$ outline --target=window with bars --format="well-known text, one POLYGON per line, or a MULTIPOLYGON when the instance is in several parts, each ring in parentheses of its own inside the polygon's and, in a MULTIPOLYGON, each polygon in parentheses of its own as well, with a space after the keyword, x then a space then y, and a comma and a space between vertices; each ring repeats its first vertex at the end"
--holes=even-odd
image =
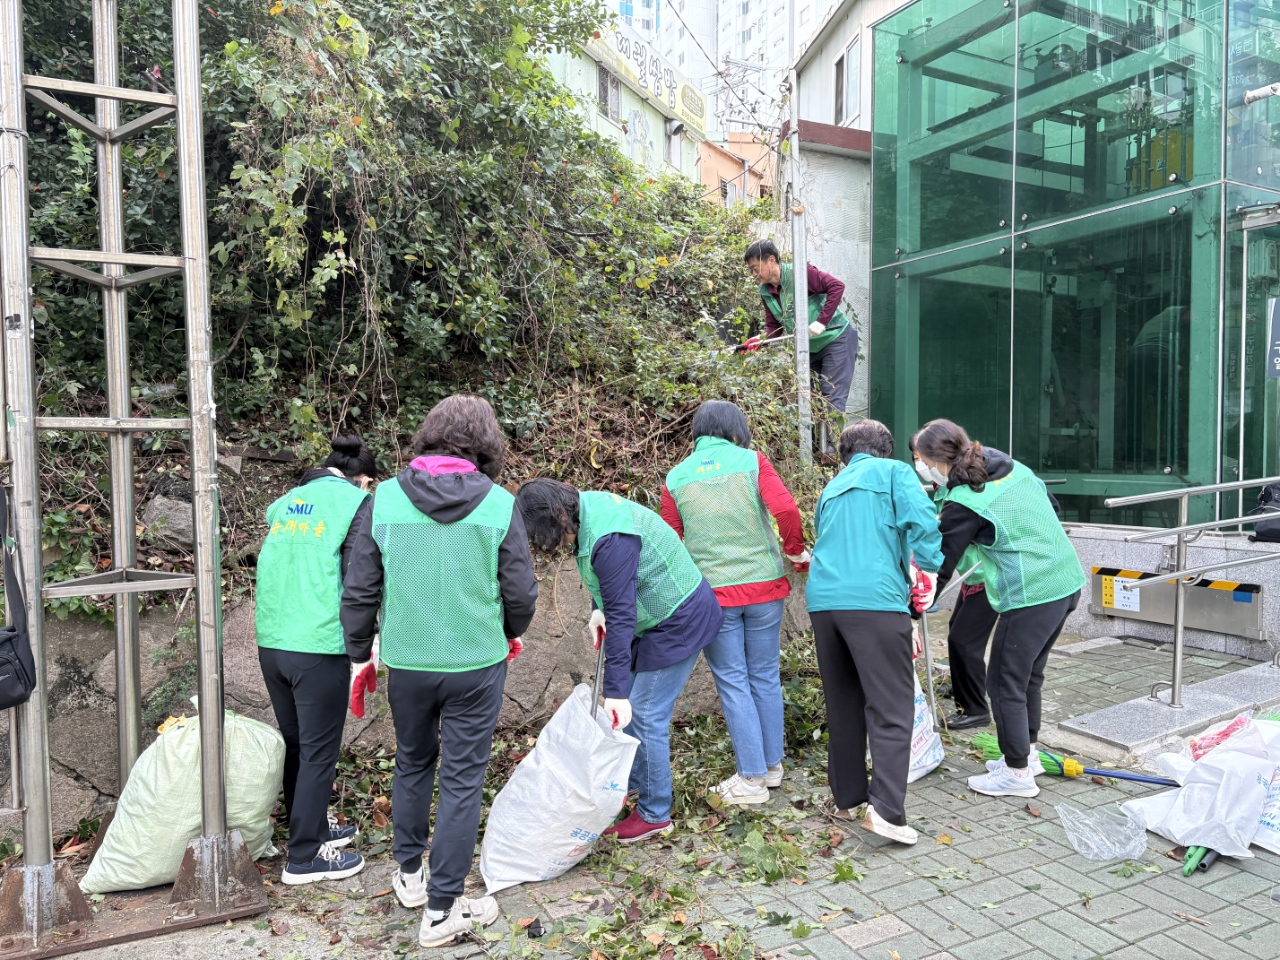
POLYGON ((598 109, 601 114, 615 121, 620 121, 621 103, 621 86, 619 78, 604 66, 597 64, 598 78, 598 109))

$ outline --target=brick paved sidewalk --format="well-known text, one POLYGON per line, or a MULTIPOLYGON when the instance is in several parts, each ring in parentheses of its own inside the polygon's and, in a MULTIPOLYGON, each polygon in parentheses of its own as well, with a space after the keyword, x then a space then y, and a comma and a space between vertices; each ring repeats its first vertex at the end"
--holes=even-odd
MULTIPOLYGON (((910 787, 907 814, 922 838, 915 847, 903 848, 820 814, 827 793, 820 770, 793 771, 768 807, 689 821, 666 844, 601 850, 560 880, 501 894, 505 917, 487 931, 486 941, 423 952, 416 947, 417 912, 404 911, 385 893, 393 865, 384 858, 342 889, 286 889, 270 920, 290 924, 282 934, 252 923, 93 952, 85 957, 237 957, 305 958, 426 953, 442 957, 567 957, 555 927, 593 931, 591 958, 612 960, 621 945, 610 940, 610 918, 645 876, 660 887, 662 920, 690 929, 697 924, 708 941, 728 936, 741 955, 830 960, 987 960, 1057 958, 1269 960, 1280 956, 1280 859, 1261 851, 1255 859, 1224 861, 1186 880, 1164 852, 1171 846, 1153 835, 1140 865, 1097 864, 1072 852, 1053 807, 1062 802, 1094 808, 1150 791, 1143 785, 1040 778, 1042 794, 1030 803, 981 797, 968 790, 964 779, 982 768, 958 737, 939 770, 910 787), (791 842, 796 852, 774 883, 749 878, 751 831, 769 834, 765 856, 791 842), (537 916, 549 933, 539 940, 525 936, 517 921, 537 916)), ((1140 695, 1169 670, 1169 652, 1140 643, 1084 644, 1077 653, 1066 643, 1048 664, 1046 723, 1140 695)), ((1185 663, 1188 684, 1246 665, 1234 658, 1196 653, 1185 663)), ((664 955, 663 923, 654 923, 652 957, 664 955)))

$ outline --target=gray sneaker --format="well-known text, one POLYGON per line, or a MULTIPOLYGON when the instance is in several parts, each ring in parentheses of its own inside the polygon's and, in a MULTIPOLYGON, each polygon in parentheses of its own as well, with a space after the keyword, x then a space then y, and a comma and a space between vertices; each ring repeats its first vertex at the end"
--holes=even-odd
POLYGON ((398 870, 393 879, 393 888, 401 904, 406 908, 412 909, 423 906, 428 901, 428 894, 425 867, 420 867, 415 873, 407 874, 398 870))
POLYGON ((425 910, 418 938, 421 947, 434 947, 450 943, 459 937, 471 933, 476 923, 483 927, 491 924, 499 917, 499 908, 495 897, 488 896, 471 900, 465 897, 457 898, 451 908, 442 918, 433 920, 425 910))

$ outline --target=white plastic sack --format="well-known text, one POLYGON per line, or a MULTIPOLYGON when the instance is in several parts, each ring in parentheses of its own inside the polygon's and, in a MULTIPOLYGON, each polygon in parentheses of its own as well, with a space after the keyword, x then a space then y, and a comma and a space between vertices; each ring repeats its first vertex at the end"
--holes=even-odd
POLYGON ((1278 766, 1269 786, 1262 813, 1259 819, 1258 830, 1253 839, 1253 844, 1271 852, 1280 854, 1280 766, 1278 766))
POLYGON ((534 748, 523 758, 492 804, 481 848, 480 868, 489 895, 520 883, 547 880, 561 875, 585 857, 599 834, 613 823, 624 804, 630 772, 639 740, 612 728, 602 710, 593 710, 590 686, 580 683, 540 732, 534 748))
POLYGON ((1072 848, 1088 860, 1107 862, 1119 859, 1139 859, 1147 850, 1146 827, 1141 815, 1131 810, 1113 810, 1106 807, 1085 810, 1064 802, 1055 808, 1072 848))
POLYGON ((1204 846, 1225 856, 1252 857, 1248 848, 1258 831, 1259 823, 1277 765, 1264 758, 1218 748, 1195 763, 1187 774, 1182 788, 1151 797, 1140 798, 1126 802, 1122 809, 1142 816, 1150 830, 1175 843, 1187 846, 1204 846))
POLYGON ((944 758, 944 749, 939 735, 934 728, 933 718, 926 695, 923 691, 918 674, 913 673, 915 685, 915 702, 908 783, 912 783, 928 774, 938 767, 944 758))
MULTIPOLYGON (((113 818, 80 886, 88 894, 140 889, 174 882, 189 841, 202 835, 199 718, 192 718, 176 723, 142 753, 131 772, 113 818)), ((228 830, 239 830, 253 859, 274 853, 270 815, 282 787, 285 746, 280 732, 267 725, 226 710, 224 728, 224 763, 228 830)))

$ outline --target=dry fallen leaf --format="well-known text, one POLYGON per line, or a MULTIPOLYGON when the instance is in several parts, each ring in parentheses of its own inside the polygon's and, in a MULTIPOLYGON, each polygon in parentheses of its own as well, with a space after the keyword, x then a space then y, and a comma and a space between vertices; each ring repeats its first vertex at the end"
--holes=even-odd
POLYGON ((1026 806, 1026 810, 1034 817, 1038 818, 1042 817, 1042 810, 1029 803, 1026 806))
POLYGON ((945 833, 936 838, 935 845, 944 845, 951 846, 953 842, 952 837, 948 834, 945 833))
POLYGON ((379 810, 375 808, 373 815, 373 822, 375 827, 380 829, 385 828, 389 825, 389 818, 379 810))
POLYGON ((801 878, 792 878, 791 882, 797 886, 801 886, 807 883, 807 879, 801 878))
POLYGON ((900 956, 898 952, 891 949, 887 951, 891 960, 900 960, 900 956))
POLYGON ((633 899, 627 908, 625 916, 628 923, 637 923, 643 916, 641 908, 636 900, 633 899))
POLYGON ((846 837, 840 830, 832 829, 828 831, 828 838, 830 846, 833 848, 839 847, 846 837))
POLYGON ((830 914, 820 915, 820 922, 825 924, 841 916, 841 913, 834 913, 830 914))
POLYGON ((672 917, 672 921, 677 924, 683 925, 687 923, 687 915, 682 909, 674 913, 672 917))
POLYGON ((537 919, 536 917, 518 918, 518 924, 521 929, 526 929, 537 919))
POLYGON ((330 945, 335 945, 341 942, 342 936, 339 932, 335 931, 331 935, 329 941, 330 945))
POLYGON ((713 857, 700 857, 695 860, 695 869, 699 870, 704 869, 714 862, 713 857))
POLYGON ((284 936, 289 932, 290 926, 288 922, 283 920, 271 921, 270 928, 272 936, 284 936))
POLYGON ((655 932, 647 935, 645 939, 652 945, 656 946, 663 942, 664 938, 663 935, 655 932))
POLYGON ((1092 776, 1091 779, 1093 783, 1100 785, 1106 785, 1106 781, 1105 778, 1098 776, 1092 776))

